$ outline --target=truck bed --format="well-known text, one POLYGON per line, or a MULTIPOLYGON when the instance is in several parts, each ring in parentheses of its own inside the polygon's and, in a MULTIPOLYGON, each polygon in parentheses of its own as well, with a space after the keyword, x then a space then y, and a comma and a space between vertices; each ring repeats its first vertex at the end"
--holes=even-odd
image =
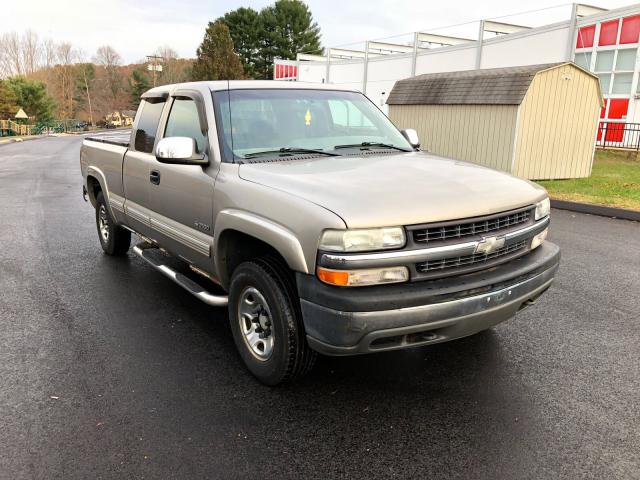
POLYGON ((114 145, 125 147, 129 147, 130 140, 131 130, 119 130, 112 132, 99 133, 86 137, 86 141, 87 140, 109 144, 114 145))

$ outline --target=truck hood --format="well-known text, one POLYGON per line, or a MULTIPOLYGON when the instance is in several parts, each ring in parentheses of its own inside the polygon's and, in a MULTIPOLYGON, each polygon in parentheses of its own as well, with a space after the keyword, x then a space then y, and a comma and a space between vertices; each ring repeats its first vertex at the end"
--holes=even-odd
POLYGON ((341 217, 349 228, 353 228, 415 224, 451 220, 495 213, 533 204, 546 196, 544 188, 530 182, 481 166, 421 152, 410 153, 330 157, 246 164, 240 165, 239 174, 242 179, 283 191, 308 200, 332 211, 341 217))

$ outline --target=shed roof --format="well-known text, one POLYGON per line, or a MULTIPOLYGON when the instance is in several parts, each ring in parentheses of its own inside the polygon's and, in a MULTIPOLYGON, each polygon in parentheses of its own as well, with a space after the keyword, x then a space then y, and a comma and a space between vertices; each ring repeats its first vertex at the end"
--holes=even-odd
MULTIPOLYGON (((387 104, 394 105, 459 105, 463 104, 488 105, 520 105, 533 79, 538 72, 563 65, 572 64, 569 62, 555 63, 499 68, 461 71, 425 74, 397 81, 388 97, 387 104)), ((587 72, 576 66, 580 71, 587 72)))

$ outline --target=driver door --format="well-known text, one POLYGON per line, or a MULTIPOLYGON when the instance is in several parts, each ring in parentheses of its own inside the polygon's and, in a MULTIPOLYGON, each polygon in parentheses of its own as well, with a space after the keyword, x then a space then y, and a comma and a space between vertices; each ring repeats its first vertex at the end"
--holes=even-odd
MULTIPOLYGON (((211 263, 213 240, 213 206, 215 174, 209 166, 161 163, 155 158, 149 175, 156 179, 149 187, 149 205, 153 213, 150 222, 155 238, 171 252, 194 264, 206 269, 211 263)), ((206 119, 204 112, 204 99, 198 91, 193 90, 175 91, 169 99, 170 104, 159 134, 160 138, 171 137, 192 137, 196 142, 199 153, 209 154, 206 119)))

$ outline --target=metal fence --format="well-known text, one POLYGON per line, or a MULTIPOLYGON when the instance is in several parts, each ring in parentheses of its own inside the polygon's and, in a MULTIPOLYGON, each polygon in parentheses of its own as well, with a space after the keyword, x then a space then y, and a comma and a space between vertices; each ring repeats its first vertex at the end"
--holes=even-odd
POLYGON ((600 122, 597 135, 596 145, 602 148, 616 148, 640 150, 640 123, 606 122, 600 122))

